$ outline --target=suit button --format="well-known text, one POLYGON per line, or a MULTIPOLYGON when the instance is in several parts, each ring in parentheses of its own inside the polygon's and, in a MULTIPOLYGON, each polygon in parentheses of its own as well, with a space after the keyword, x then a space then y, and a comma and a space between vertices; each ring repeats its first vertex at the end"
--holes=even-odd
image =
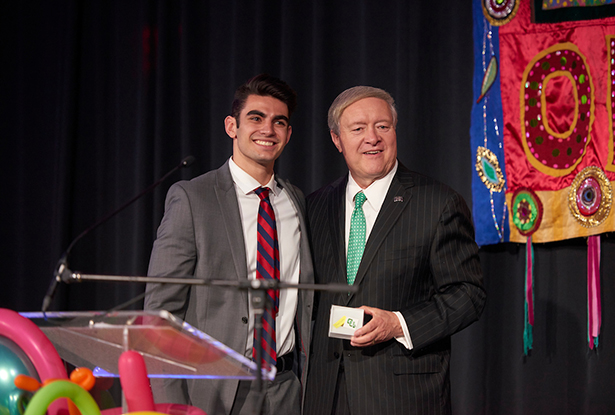
POLYGON ((334 352, 334 358, 337 359, 341 356, 340 355, 338 352, 334 352))
POLYGON ((246 317, 242 317, 242 322, 245 324, 249 323, 248 322, 248 318, 246 317))

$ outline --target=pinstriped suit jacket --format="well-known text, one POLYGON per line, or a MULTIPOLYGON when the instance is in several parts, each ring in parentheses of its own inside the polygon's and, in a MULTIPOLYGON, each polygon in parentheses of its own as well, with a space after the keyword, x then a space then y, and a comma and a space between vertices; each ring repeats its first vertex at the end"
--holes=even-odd
MULTIPOLYGON (((167 195, 164 214, 151 255, 148 275, 185 277, 193 274, 195 278, 239 280, 247 278, 247 269, 244 238, 238 201, 227 161, 223 166, 188 181, 181 181, 171 186, 167 195)), ((146 288, 145 310, 166 310, 225 344, 241 354, 245 352, 248 331, 248 292, 221 287, 148 284, 146 288)), ((191 380, 165 379, 164 384, 152 382, 157 402, 168 402, 194 405, 203 409, 209 414, 226 414, 230 412, 238 387, 238 380, 191 380)), ((277 182, 286 190, 299 218, 301 232, 300 247, 300 283, 313 283, 313 271, 305 218, 305 201, 301 191, 276 175, 277 182)), ((295 343, 302 361, 300 379, 304 385, 307 375, 307 357, 309 352, 313 295, 312 291, 302 290, 299 294, 295 324, 297 338, 295 343)))
MULTIPOLYGON (((312 350, 306 395, 305 413, 309 415, 330 415, 340 363, 343 363, 352 415, 370 414, 450 414, 450 383, 449 378, 450 336, 477 320, 482 311, 485 299, 482 276, 470 213, 462 197, 449 188, 425 176, 410 171, 400 164, 368 240, 355 282, 361 288, 357 294, 317 294, 312 350), (407 323, 414 348, 409 351, 394 339, 371 347, 353 348, 348 341, 328 337, 329 312, 332 304, 354 307, 365 305, 402 313, 407 323)), ((348 175, 308 196, 308 217, 316 281, 320 283, 345 283, 346 267, 344 232, 344 199, 348 175)))

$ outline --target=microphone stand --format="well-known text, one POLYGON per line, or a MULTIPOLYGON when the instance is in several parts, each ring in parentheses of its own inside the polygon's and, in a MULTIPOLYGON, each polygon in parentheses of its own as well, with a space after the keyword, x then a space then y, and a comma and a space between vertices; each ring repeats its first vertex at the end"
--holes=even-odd
POLYGON ((271 279, 265 280, 258 279, 254 280, 231 280, 199 279, 188 276, 179 277, 149 276, 127 276, 74 273, 65 266, 59 274, 58 278, 63 282, 68 284, 85 281, 122 282, 168 284, 199 285, 234 288, 241 290, 249 290, 251 294, 251 304, 254 311, 254 323, 256 338, 255 348, 256 352, 255 361, 257 369, 255 377, 255 388, 258 392, 256 414, 261 414, 265 393, 265 385, 263 381, 262 353, 263 353, 261 340, 263 330, 262 317, 266 309, 271 307, 270 301, 266 301, 268 290, 292 289, 347 293, 356 293, 359 287, 354 285, 340 284, 313 284, 301 283, 295 284, 271 279))
POLYGON ((256 404, 254 409, 255 415, 261 414, 263 406, 265 394, 265 382, 263 381, 262 362, 263 349, 262 342, 263 328, 262 319, 266 308, 271 308, 271 301, 267 299, 266 289, 257 289, 252 291, 251 296, 251 304, 253 308, 254 314, 255 341, 254 348, 256 352, 256 356, 254 356, 257 369, 255 380, 255 388, 257 392, 257 397, 256 404))
POLYGON ((192 156, 187 156, 176 166, 155 182, 118 208, 108 214, 86 229, 74 239, 72 241, 59 260, 54 272, 53 278, 43 300, 41 311, 46 312, 52 301, 59 282, 69 278, 70 271, 68 268, 68 257, 72 249, 77 242, 93 230, 106 222, 129 206, 137 200, 157 187, 168 177, 176 171, 189 166, 194 162, 195 158, 192 156))

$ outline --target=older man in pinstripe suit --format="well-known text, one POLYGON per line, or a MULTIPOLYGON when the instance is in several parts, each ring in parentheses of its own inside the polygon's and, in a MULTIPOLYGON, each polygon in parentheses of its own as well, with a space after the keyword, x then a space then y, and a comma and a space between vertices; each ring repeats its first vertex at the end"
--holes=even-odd
POLYGON ((320 294, 315 312, 316 319, 306 394, 305 413, 311 415, 346 414, 447 414, 451 412, 449 371, 451 336, 479 318, 485 302, 482 276, 470 213, 461 196, 443 184, 407 169, 397 160, 396 111, 393 98, 381 89, 361 86, 347 89, 337 97, 329 111, 329 127, 334 145, 344 155, 350 173, 308 196, 308 216, 316 277, 319 283, 351 283, 360 286, 356 294, 320 294), (348 341, 328 337, 329 313, 333 304, 364 309, 368 322, 348 341), (358 266, 352 266, 353 258, 358 256, 358 266), (355 228, 360 228, 358 243, 355 228))

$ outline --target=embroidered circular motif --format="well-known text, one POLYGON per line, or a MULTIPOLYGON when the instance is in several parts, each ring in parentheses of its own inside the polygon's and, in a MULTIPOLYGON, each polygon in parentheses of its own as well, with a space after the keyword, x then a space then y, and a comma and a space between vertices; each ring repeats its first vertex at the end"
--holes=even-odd
POLYGON ((524 149, 529 162, 540 171, 555 177, 560 177, 571 173, 582 159, 589 141, 594 114, 594 88, 585 59, 573 43, 562 43, 551 47, 537 54, 525 69, 520 92, 521 131, 524 149), (554 131, 549 122, 550 113, 547 108, 552 97, 548 96, 548 86, 550 82, 560 84, 569 82, 572 87, 570 100, 574 106, 572 122, 564 132, 554 131))
POLYGON ((582 181, 576 193, 576 202, 581 214, 585 216, 590 216, 596 213, 599 208, 602 196, 600 185, 596 179, 592 177, 588 177, 582 181))
POLYGON ((496 155, 491 151, 485 147, 479 146, 477 149, 475 167, 478 174, 482 181, 491 191, 500 192, 504 187, 505 182, 503 174, 496 155))
POLYGON ((519 7, 520 0, 483 0, 482 3, 483 13, 491 25, 496 26, 501 26, 509 22, 515 15, 519 7))
POLYGON ((536 193, 528 188, 523 187, 516 190, 513 195, 511 208, 512 212, 512 219, 519 232, 520 233, 525 236, 529 236, 535 232, 539 227, 543 216, 543 205, 536 193))
POLYGON ((610 182, 603 171, 598 166, 588 166, 577 174, 571 185, 568 197, 569 207, 572 214, 582 226, 589 227, 594 227, 600 225, 609 215, 612 202, 612 190, 610 182))

